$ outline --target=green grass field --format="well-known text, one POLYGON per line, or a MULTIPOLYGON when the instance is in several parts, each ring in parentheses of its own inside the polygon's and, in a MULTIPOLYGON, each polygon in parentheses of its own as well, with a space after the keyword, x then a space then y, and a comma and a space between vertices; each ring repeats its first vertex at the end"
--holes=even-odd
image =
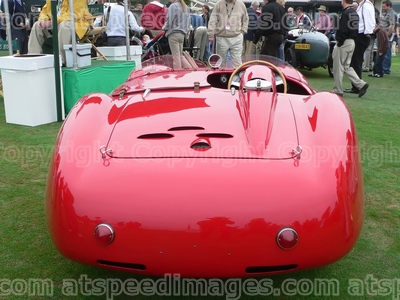
MULTIPOLYGON (((383 78, 368 78, 364 72, 364 79, 371 84, 365 97, 359 98, 353 94, 345 94, 344 98, 355 120, 363 164, 365 188, 365 220, 361 237, 352 251, 340 261, 325 267, 296 273, 243 280, 208 281, 208 296, 179 297, 170 290, 171 298, 258 299, 272 293, 278 299, 400 299, 400 133, 400 99, 399 95, 400 69, 399 57, 394 57, 393 61, 392 74, 383 78), (262 284, 265 288, 258 290, 252 288, 254 284, 262 284), (225 285, 226 294, 220 285, 225 285)), ((129 289, 114 297, 111 292, 119 293, 122 284, 142 283, 142 292, 134 299, 158 299, 157 294, 151 295, 154 290, 144 289, 145 285, 154 283, 161 278, 146 278, 128 273, 115 272, 76 263, 61 256, 54 247, 48 235, 44 205, 45 187, 49 161, 60 123, 29 127, 5 123, 4 101, 0 97, 0 299, 48 299, 52 294, 55 299, 128 299, 129 289), (100 288, 107 282, 108 288, 100 288)), ((319 68, 311 71, 302 71, 316 91, 330 91, 334 85, 326 69, 319 68)), ((348 80, 344 80, 345 88, 350 86, 348 80)))

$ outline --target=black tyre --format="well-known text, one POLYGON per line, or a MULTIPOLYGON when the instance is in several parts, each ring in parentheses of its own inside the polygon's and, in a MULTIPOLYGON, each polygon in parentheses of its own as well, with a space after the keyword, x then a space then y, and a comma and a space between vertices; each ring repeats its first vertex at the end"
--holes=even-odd
POLYGON ((298 66, 297 57, 295 50, 290 47, 286 50, 285 55, 285 61, 291 65, 295 68, 299 67, 298 66))
POLYGON ((327 67, 329 76, 333 78, 333 65, 332 64, 328 64, 328 66, 327 67))
POLYGON ((333 51, 335 44, 336 46, 336 41, 330 41, 329 57, 328 58, 327 67, 329 76, 333 78, 333 51))

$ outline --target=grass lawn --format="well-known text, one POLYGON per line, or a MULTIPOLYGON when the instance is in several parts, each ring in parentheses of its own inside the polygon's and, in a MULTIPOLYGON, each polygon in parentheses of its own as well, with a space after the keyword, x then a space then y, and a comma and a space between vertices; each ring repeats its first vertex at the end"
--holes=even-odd
MULTIPOLYGON (((398 85, 400 82, 400 60, 396 56, 393 60, 392 74, 383 78, 370 78, 364 72, 364 79, 371 85, 364 97, 360 98, 353 94, 345 94, 344 98, 354 118, 357 130, 363 164, 366 206, 364 226, 360 239, 352 251, 340 261, 325 267, 306 271, 275 276, 257 278, 246 282, 251 284, 255 280, 273 285, 274 290, 263 290, 266 294, 273 291, 278 299, 400 299, 400 129, 400 101, 398 85), (324 283, 329 282, 330 290, 321 290, 321 286, 328 286, 324 283)), ((99 284, 102 280, 110 279, 108 292, 118 288, 119 283, 135 280, 143 282, 144 277, 128 273, 116 272, 79 264, 65 258, 56 251, 48 235, 44 206, 44 199, 46 180, 49 161, 60 123, 56 123, 34 127, 27 127, 5 123, 4 101, 0 97, 0 299, 44 299, 49 297, 37 295, 29 295, 30 292, 39 291, 36 287, 40 279, 47 289, 41 291, 47 296, 51 291, 55 299, 128 299, 126 293, 113 297, 105 294, 106 290, 99 288, 96 295, 89 296, 90 286, 81 285, 81 290, 66 289, 66 283, 77 283, 97 279, 99 284)), ((331 91, 333 82, 324 68, 318 68, 311 71, 302 71, 316 91, 331 91)), ((256 299, 262 297, 247 295, 254 290, 238 288, 239 281, 225 280, 230 295, 225 294, 218 297, 201 297, 205 299, 256 299)), ((158 295, 150 296, 140 294, 134 299, 159 299, 158 295)), ((218 287, 209 290, 209 294, 218 295, 218 287)), ((345 78, 343 87, 350 87, 349 81, 345 78)), ((183 297, 170 296, 174 298, 189 298, 183 297)), ((158 278, 150 278, 155 282, 158 278)))

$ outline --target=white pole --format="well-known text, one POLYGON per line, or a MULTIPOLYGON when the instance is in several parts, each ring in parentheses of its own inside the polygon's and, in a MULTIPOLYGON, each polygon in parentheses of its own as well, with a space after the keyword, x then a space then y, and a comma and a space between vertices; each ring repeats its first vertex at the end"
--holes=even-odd
POLYGON ((71 30, 72 48, 73 66, 74 69, 78 69, 77 57, 76 50, 76 35, 75 31, 74 14, 74 0, 69 0, 70 14, 70 26, 71 30))
POLYGON ((125 20, 125 24, 126 42, 126 60, 129 61, 131 60, 130 47, 129 27, 128 12, 128 1, 130 0, 124 0, 124 4, 125 20))

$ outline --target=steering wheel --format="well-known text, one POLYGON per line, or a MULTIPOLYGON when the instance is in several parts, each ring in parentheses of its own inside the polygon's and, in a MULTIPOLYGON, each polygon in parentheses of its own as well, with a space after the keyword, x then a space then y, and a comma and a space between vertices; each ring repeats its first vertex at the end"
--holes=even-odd
POLYGON ((244 67, 248 65, 255 64, 260 64, 265 65, 273 69, 282 79, 284 88, 284 92, 282 93, 287 93, 287 83, 285 77, 280 69, 275 65, 269 62, 261 60, 253 60, 246 62, 237 67, 230 76, 228 83, 228 89, 231 89, 232 83, 234 76, 238 74, 242 69, 244 67))

